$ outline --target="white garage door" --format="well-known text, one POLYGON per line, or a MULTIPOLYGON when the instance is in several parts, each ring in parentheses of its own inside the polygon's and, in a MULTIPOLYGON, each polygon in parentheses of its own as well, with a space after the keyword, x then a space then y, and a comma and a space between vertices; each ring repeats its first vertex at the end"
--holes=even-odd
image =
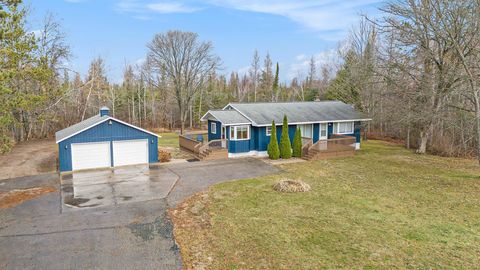
POLYGON ((72 161, 72 170, 77 170, 94 168, 111 167, 110 150, 110 142, 97 142, 95 143, 79 143, 71 145, 72 161))
POLYGON ((114 166, 118 166, 148 163, 148 140, 133 140, 117 141, 113 141, 113 150, 114 166))

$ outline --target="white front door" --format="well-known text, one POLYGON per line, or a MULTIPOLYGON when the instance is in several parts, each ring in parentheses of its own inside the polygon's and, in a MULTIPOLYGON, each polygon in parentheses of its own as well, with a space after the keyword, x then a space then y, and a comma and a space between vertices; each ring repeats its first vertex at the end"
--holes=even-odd
POLYGON ((327 123, 320 123, 319 134, 319 140, 324 140, 328 139, 327 123))
POLYGON ((226 148, 226 130, 225 126, 222 125, 221 132, 221 137, 222 141, 221 142, 221 146, 222 148, 226 148))
POLYGON ((114 166, 118 166, 139 164, 143 164, 148 163, 148 139, 142 140, 133 140, 113 141, 113 160, 114 166))
POLYGON ((72 165, 72 170, 76 170, 96 168, 102 168, 111 166, 110 142, 96 142, 92 143, 75 143, 71 145, 72 165))

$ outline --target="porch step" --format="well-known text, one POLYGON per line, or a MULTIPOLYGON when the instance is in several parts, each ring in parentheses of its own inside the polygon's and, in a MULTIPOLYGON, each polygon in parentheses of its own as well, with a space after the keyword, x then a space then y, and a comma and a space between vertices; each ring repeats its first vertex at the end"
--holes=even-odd
POLYGON ((206 160, 223 159, 228 158, 228 150, 226 149, 207 149, 201 153, 198 154, 198 158, 201 160, 206 160))

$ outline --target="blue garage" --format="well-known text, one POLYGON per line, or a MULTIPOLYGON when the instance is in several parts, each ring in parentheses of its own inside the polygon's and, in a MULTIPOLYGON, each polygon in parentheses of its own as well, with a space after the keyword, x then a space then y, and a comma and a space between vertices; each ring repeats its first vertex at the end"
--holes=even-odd
POLYGON ((151 132, 111 117, 107 107, 102 107, 98 114, 81 122, 62 130, 56 132, 56 143, 58 144, 59 156, 59 168, 61 172, 81 170, 85 169, 104 168, 128 165, 154 163, 158 161, 158 135, 151 132))

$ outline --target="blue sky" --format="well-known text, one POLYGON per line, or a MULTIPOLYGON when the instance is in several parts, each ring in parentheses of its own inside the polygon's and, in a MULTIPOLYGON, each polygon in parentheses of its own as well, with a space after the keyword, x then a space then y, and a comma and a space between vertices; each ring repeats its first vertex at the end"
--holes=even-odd
POLYGON ((202 40, 210 40, 215 48, 215 53, 220 56, 223 62, 221 73, 229 73, 234 70, 244 73, 250 64, 254 50, 258 48, 262 61, 268 50, 274 62, 279 62, 281 80, 286 81, 299 74, 305 74, 310 56, 315 54, 318 65, 331 58, 339 43, 358 20, 360 14, 376 15, 381 4, 380 0, 307 0, 266 0, 262 1, 246 0, 189 0, 183 1, 156 0, 25 0, 31 9, 30 28, 35 31, 46 12, 51 12, 61 21, 72 49, 73 57, 68 65, 85 75, 91 60, 99 55, 106 60, 107 71, 111 81, 120 82, 125 63, 140 63, 145 57, 147 51, 146 45, 156 33, 165 32, 171 29, 197 32, 202 40))

